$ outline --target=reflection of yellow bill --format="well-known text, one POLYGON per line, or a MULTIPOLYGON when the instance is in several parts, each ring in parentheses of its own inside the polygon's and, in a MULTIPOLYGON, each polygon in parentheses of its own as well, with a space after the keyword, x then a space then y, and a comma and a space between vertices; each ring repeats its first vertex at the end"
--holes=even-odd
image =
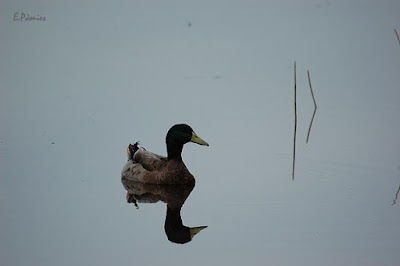
POLYGON ((209 146, 209 144, 198 136, 196 133, 192 132, 192 135, 191 142, 198 143, 196 144, 202 145, 209 146))
POLYGON ((190 228, 190 235, 191 239, 198 233, 202 230, 208 227, 206 226, 202 226, 198 227, 190 228))

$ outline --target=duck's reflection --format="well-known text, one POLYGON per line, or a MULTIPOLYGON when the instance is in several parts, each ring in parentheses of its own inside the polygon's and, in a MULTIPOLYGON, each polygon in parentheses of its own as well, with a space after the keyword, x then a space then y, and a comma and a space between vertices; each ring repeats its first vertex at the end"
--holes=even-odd
POLYGON ((195 184, 183 185, 164 185, 146 184, 130 180, 122 179, 122 183, 127 191, 126 199, 128 203, 133 203, 138 209, 138 203, 155 203, 159 201, 165 202, 167 206, 167 210, 164 228, 168 239, 172 242, 182 244, 186 243, 192 240, 193 237, 203 229, 207 228, 207 226, 190 227, 183 225, 181 214, 181 209, 184 203, 193 189, 195 184))

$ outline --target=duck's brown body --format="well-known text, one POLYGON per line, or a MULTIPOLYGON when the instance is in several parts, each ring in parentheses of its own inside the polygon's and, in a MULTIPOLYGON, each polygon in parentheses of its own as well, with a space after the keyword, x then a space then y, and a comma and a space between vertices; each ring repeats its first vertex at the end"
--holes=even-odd
POLYGON ((181 154, 184 143, 193 142, 202 145, 208 146, 208 143, 198 137, 190 127, 186 125, 181 124, 173 126, 168 132, 166 139, 168 157, 164 157, 145 150, 144 148, 139 148, 137 142, 133 145, 129 145, 127 150, 128 156, 128 161, 125 165, 121 173, 122 179, 130 180, 150 184, 194 184, 195 182, 194 176, 189 172, 182 160, 181 154))
POLYGON ((122 178, 129 180, 152 184, 194 184, 195 182, 194 176, 190 173, 183 162, 184 161, 173 160, 175 159, 168 160, 164 157, 159 156, 162 158, 158 160, 152 160, 151 164, 149 160, 143 160, 138 162, 131 160, 127 162, 122 171, 122 178))

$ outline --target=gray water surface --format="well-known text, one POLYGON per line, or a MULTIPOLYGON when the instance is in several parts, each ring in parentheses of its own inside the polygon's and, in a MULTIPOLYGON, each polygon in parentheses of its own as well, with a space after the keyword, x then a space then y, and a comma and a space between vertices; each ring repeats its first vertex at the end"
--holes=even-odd
POLYGON ((1 1, 0 13, 0 265, 232 265, 399 265, 400 199, 396 201, 400 182, 400 88, 400 47, 393 29, 400 30, 398 1, 286 1, 178 1, 171 3, 160 1, 113 1, 59 2, 1 1), (184 146, 183 160, 196 179, 196 185, 182 204, 180 214, 184 227, 208 226, 183 245, 171 242, 166 234, 167 202, 160 199, 152 203, 137 202, 139 209, 128 203, 120 172, 126 161, 127 144, 138 141, 150 151, 165 155, 165 134, 174 123, 187 123, 211 146, 207 148, 190 143, 184 146), (292 163, 294 116, 293 64, 297 60, 297 102, 298 116, 295 177, 292 181, 292 163), (307 80, 309 70, 318 107, 308 143, 306 137, 314 107, 307 80), (46 16, 46 21, 12 21, 16 11, 46 16))

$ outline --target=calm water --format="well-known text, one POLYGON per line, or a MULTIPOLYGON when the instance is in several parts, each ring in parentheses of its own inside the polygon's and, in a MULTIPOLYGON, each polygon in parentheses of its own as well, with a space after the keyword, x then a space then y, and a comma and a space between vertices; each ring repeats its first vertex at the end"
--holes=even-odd
POLYGON ((177 3, 174 7, 152 3, 131 2, 124 8, 117 4, 103 3, 95 9, 89 4, 34 5, 27 3, 2 2, 0 25, 1 86, 0 93, 0 265, 137 265, 320 265, 399 265, 400 199, 395 202, 400 183, 400 107, 399 98, 400 49, 393 28, 400 30, 397 1, 366 1, 361 5, 339 1, 305 1, 301 3, 287 0, 274 3, 177 3), (165 155, 165 134, 171 125, 182 122, 188 123, 211 147, 204 147, 189 143, 184 147, 183 159, 197 181, 194 188, 154 188, 122 183, 120 172, 126 161, 125 151, 129 142, 139 141, 150 151, 165 155), (295 177, 292 181, 293 121, 293 60, 297 61, 298 118, 295 177), (305 143, 313 108, 306 73, 310 71, 318 108, 308 144, 305 143), (13 22, 14 11, 48 16, 45 22, 13 22), (207 225, 188 242, 187 229, 207 225), (127 202, 127 190, 138 197, 137 204, 127 202))

